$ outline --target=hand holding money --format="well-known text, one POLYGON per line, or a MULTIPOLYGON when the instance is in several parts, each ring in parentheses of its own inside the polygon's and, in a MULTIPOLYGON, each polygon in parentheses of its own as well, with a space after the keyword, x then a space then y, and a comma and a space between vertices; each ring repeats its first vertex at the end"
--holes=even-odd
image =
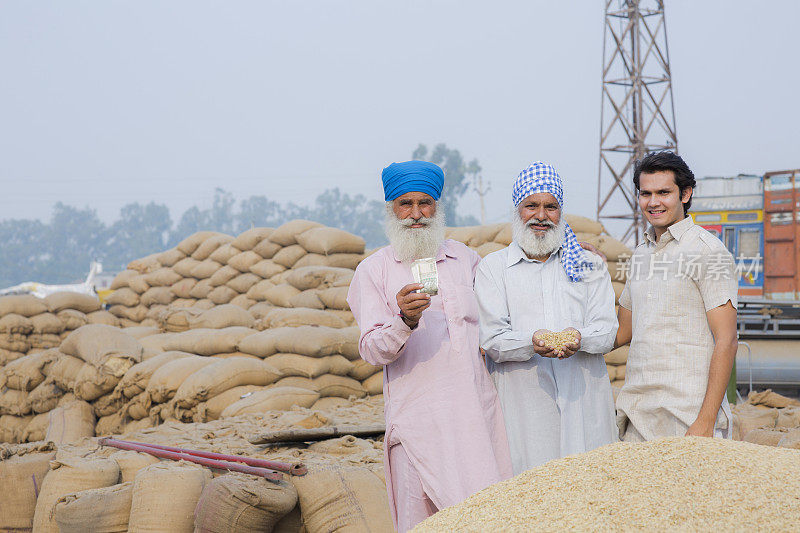
POLYGON ((535 332, 532 339, 535 352, 543 357, 558 358, 567 358, 573 355, 580 349, 581 339, 580 332, 574 328, 567 328, 560 332, 554 332, 547 330, 539 330, 535 332))
POLYGON ((415 291, 423 288, 422 284, 417 283, 414 283, 403 286, 397 294, 397 303, 404 321, 411 329, 415 328, 420 319, 422 312, 430 306, 431 298, 428 294, 415 291))

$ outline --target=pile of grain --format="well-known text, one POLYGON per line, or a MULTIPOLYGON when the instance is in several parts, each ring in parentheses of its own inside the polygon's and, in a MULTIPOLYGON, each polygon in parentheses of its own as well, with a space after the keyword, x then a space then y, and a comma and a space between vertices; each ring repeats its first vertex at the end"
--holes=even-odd
MULTIPOLYGON (((590 243, 606 256, 608 268, 617 302, 624 287, 628 272, 627 261, 633 252, 621 242, 606 234, 604 227, 601 223, 581 216, 565 214, 565 219, 575 233, 579 241, 590 243)), ((483 257, 493 252, 507 247, 512 241, 511 223, 499 223, 494 225, 447 228, 446 233, 447 237, 464 243, 483 257)), ((607 370, 613 386, 619 388, 624 384, 627 358, 629 345, 625 345, 605 355, 607 370)))
POLYGON ((754 444, 716 439, 678 437, 643 443, 615 443, 585 454, 571 456, 553 461, 483 490, 460 504, 443 510, 419 525, 414 531, 424 532, 477 531, 529 531, 610 530, 705 530, 742 531, 746 530, 791 531, 796 529, 796 517, 800 515, 800 479, 796 474, 800 466, 800 455, 797 451, 763 447, 754 444))

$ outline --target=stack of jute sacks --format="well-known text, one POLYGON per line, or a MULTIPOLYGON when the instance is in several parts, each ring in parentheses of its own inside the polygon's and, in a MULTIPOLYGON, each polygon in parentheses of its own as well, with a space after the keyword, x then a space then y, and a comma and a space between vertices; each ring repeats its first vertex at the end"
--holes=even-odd
MULTIPOLYGON (((622 243, 607 234, 601 223, 582 216, 565 214, 565 219, 575 233, 579 241, 589 243, 605 255, 617 302, 624 287, 628 272, 627 263, 632 251, 622 243)), ((447 237, 464 243, 483 257, 509 245, 512 240, 512 232, 510 223, 500 223, 491 225, 449 228, 445 231, 447 237)), ((608 373, 613 386, 621 387, 625 379, 625 370, 629 346, 625 345, 605 355, 608 373)))
POLYGON ((787 448, 800 449, 800 401, 783 396, 768 389, 760 392, 751 392, 746 402, 740 403, 733 407, 733 438, 757 444, 787 448))

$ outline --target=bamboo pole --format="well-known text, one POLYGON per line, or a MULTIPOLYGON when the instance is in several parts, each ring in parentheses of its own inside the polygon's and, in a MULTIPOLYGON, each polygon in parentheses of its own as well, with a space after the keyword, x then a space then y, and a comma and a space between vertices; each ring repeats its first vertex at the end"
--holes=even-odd
POLYGON ((248 438, 248 441, 254 444, 267 444, 285 442, 303 442, 316 441, 348 435, 359 437, 367 437, 379 435, 385 433, 385 424, 374 424, 376 425, 356 426, 335 426, 305 429, 290 429, 271 431, 256 435, 248 438))

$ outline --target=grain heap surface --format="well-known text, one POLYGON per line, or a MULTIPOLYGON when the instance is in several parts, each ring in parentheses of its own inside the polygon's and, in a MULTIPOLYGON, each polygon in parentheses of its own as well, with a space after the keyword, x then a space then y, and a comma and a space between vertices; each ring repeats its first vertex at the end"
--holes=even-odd
POLYGON ((800 513, 800 452, 720 439, 678 437, 643 443, 616 443, 591 452, 553 461, 483 490, 460 504, 441 511, 418 526, 416 532, 485 531, 567 531, 573 530, 680 531, 718 530, 725 531, 795 531, 800 513))

